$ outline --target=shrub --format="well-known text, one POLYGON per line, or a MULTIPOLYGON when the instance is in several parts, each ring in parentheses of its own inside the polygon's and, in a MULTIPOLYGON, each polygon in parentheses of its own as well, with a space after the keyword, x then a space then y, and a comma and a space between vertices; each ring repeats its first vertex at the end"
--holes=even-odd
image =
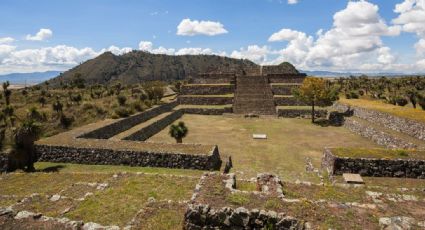
POLYGON ((423 110, 425 110, 425 94, 420 94, 418 97, 418 103, 422 109, 423 110))
POLYGON ((134 110, 139 112, 144 111, 145 108, 144 107, 142 103, 137 101, 136 101, 132 103, 131 104, 131 108, 134 110))
POLYGON ((66 116, 65 114, 61 114, 60 119, 60 123, 62 127, 66 129, 70 127, 74 121, 74 117, 71 116, 71 117, 66 116))
POLYGON ((405 98, 399 97, 400 98, 396 98, 396 104, 400 106, 404 106, 408 104, 408 102, 405 98))
POLYGON ((119 108, 115 109, 115 114, 119 117, 127 117, 131 115, 132 113, 133 115, 133 111, 131 109, 124 107, 117 107, 119 108))
POLYGON ((117 98, 118 104, 121 106, 125 105, 127 100, 127 97, 122 95, 118 95, 117 98))
POLYGON ((361 97, 362 96, 366 93, 362 90, 359 90, 358 93, 361 97))

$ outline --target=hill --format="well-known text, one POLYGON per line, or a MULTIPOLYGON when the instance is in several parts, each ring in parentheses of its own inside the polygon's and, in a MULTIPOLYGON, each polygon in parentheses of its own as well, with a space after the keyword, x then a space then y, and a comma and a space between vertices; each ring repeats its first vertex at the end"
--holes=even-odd
POLYGON ((80 73, 88 84, 107 84, 112 82, 119 81, 125 84, 132 84, 147 80, 157 80, 166 81, 182 79, 190 77, 195 78, 198 73, 203 72, 215 71, 219 70, 224 72, 231 71, 241 71, 249 68, 258 67, 258 65, 248 60, 235 59, 213 55, 185 55, 173 56, 161 54, 153 54, 141 51, 135 51, 119 56, 115 55, 110 52, 106 52, 95 58, 87 61, 67 71, 55 78, 50 80, 51 86, 58 86, 61 82, 66 83, 71 81, 74 77, 76 73, 80 73))

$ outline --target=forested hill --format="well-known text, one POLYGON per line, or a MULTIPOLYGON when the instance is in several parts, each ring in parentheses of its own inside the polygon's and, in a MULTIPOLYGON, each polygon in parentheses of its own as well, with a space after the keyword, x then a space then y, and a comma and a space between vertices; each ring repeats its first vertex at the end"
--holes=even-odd
POLYGON ((119 56, 107 52, 93 59, 87 61, 65 72, 59 76, 49 81, 52 86, 58 86, 61 82, 66 83, 71 82, 78 72, 87 84, 106 84, 119 81, 125 84, 132 84, 147 80, 158 80, 167 81, 192 77, 196 77, 197 73, 207 72, 220 69, 224 71, 234 70, 239 71, 257 66, 256 64, 248 60, 235 59, 213 55, 186 55, 174 56, 159 54, 153 54, 141 51, 135 51, 119 56))

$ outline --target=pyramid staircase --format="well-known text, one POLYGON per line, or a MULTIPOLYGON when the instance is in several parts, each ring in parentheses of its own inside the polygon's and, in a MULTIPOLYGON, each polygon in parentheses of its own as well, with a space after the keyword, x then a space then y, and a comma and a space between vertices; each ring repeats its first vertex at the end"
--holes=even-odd
POLYGON ((259 75, 245 75, 243 76, 237 76, 236 83, 236 88, 234 101, 233 108, 233 112, 237 114, 244 114, 267 115, 276 115, 276 109, 273 97, 273 93, 266 77, 259 75))

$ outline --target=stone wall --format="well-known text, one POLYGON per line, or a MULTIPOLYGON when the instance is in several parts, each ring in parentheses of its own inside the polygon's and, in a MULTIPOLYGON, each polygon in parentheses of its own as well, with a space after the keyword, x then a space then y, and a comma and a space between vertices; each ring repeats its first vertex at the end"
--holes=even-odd
POLYGON ((295 74, 270 74, 266 76, 269 80, 269 83, 302 83, 305 78, 305 75, 295 74))
MULTIPOLYGON (((311 115, 311 110, 307 109, 278 109, 278 116, 281 117, 289 118, 306 117, 310 117, 311 115)), ((327 110, 319 109, 320 110, 315 110, 315 117, 319 117, 323 118, 327 116, 327 110)))
POLYGON ((220 169, 221 161, 217 146, 214 147, 209 154, 201 155, 167 152, 149 152, 142 150, 138 151, 126 150, 102 149, 86 147, 77 148, 77 147, 58 146, 36 145, 36 151, 40 161, 96 165, 123 165, 147 167, 156 167, 179 168, 205 170, 216 170, 220 169))
POLYGON ((197 84, 216 84, 233 83, 235 80, 235 74, 219 73, 215 73, 211 74, 197 74, 199 75, 195 78, 194 78, 192 83, 197 84))
POLYGON ((294 97, 274 97, 274 101, 277 106, 303 106, 308 105, 305 102, 301 101, 294 97))
POLYGON ((292 89, 300 87, 297 85, 271 85, 272 91, 274 95, 292 95, 292 89))
POLYGON ((91 131, 80 136, 78 138, 104 139, 108 139, 124 131, 129 129, 136 125, 146 121, 162 113, 170 111, 179 104, 177 101, 162 105, 161 105, 135 115, 117 121, 111 124, 95 130, 91 131))
POLYGON ((366 109, 358 107, 348 106, 344 104, 338 102, 334 104, 334 108, 339 111, 342 112, 352 109, 354 116, 364 119, 368 121, 376 124, 380 124, 388 128, 396 131, 401 132, 421 140, 425 140, 425 123, 423 123, 405 118, 397 117, 387 113, 371 110, 366 109))
POLYGON ((183 111, 181 110, 177 110, 162 118, 143 128, 127 137, 124 138, 124 140, 140 141, 144 141, 151 137, 165 128, 181 117, 183 115, 183 111))
POLYGON ((223 108, 185 108, 181 109, 183 110, 185 114, 191 114, 208 115, 222 115, 225 113, 231 113, 233 112, 232 107, 227 107, 223 108))
POLYGON ((206 97, 186 96, 180 96, 178 97, 178 101, 180 104, 199 105, 220 105, 233 104, 233 97, 206 97))
POLYGON ((323 154, 322 163, 322 167, 328 171, 330 175, 341 175, 344 173, 357 173, 363 176, 384 177, 403 177, 412 178, 425 179, 425 160, 409 159, 388 159, 366 158, 352 158, 335 156, 330 149, 325 149, 323 154))
POLYGON ((271 211, 257 210, 259 209, 248 210, 242 207, 234 209, 228 207, 224 207, 218 210, 211 208, 207 205, 201 204, 189 204, 184 217, 184 222, 183 229, 187 230, 210 229, 278 229, 304 229, 304 223, 298 220, 293 217, 287 216, 283 213, 278 213, 271 211), (273 228, 269 227, 273 226, 273 228))
POLYGON ((219 95, 230 94, 234 93, 235 89, 235 85, 231 84, 227 85, 195 85, 191 84, 193 85, 183 85, 181 89, 181 94, 184 95, 219 95))
POLYGON ((0 152, 0 173, 5 172, 9 169, 8 168, 9 158, 7 154, 5 153, 0 152))
POLYGON ((406 141, 400 138, 390 135, 387 133, 377 130, 371 126, 367 126, 351 118, 347 117, 344 120, 344 126, 353 132, 364 137, 368 138, 372 140, 378 144, 392 149, 413 149, 417 148, 417 145, 406 141))

